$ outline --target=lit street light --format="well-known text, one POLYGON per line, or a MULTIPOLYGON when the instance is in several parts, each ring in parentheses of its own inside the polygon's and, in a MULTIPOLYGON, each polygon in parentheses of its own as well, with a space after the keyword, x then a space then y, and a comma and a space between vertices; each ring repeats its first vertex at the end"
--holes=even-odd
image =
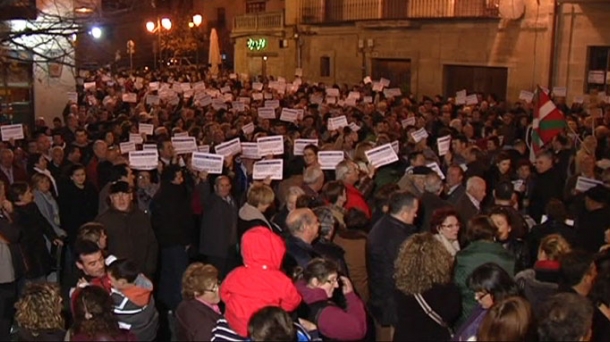
POLYGON ((97 27, 92 27, 90 31, 91 36, 95 39, 100 39, 102 36, 102 32, 101 28, 97 27))
POLYGON ((198 27, 200 26, 203 20, 203 17, 201 15, 197 14, 195 15, 194 15, 192 19, 193 19, 193 24, 198 27))
POLYGON ((148 32, 153 33, 158 33, 158 38, 157 49, 154 48, 153 44, 154 63, 154 67, 156 70, 157 58, 157 50, 159 50, 160 55, 161 43, 161 36, 162 32, 161 28, 162 28, 168 31, 172 28, 172 21, 168 18, 163 18, 161 19, 157 18, 157 25, 152 21, 148 21, 145 26, 148 32))
POLYGON ((172 23, 170 19, 168 18, 165 18, 161 19, 161 25, 164 29, 169 30, 171 29, 172 25, 172 23))

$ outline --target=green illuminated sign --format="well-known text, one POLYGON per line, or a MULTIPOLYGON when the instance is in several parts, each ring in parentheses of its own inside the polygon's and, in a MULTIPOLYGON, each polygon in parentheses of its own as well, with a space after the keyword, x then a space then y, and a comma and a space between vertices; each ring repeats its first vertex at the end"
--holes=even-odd
POLYGON ((255 39, 249 38, 247 42, 247 46, 249 50, 254 51, 259 51, 264 50, 267 46, 267 40, 263 38, 257 39, 255 39))

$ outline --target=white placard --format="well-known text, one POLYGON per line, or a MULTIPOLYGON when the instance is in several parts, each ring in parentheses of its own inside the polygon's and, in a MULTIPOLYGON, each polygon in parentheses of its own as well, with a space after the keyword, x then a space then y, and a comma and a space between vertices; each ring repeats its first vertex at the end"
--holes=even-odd
POLYGON ((353 132, 357 132, 362 128, 356 124, 357 123, 352 122, 351 123, 350 122, 348 126, 353 132))
POLYGON ((372 80, 370 76, 366 76, 363 80, 364 84, 368 84, 372 83, 372 80))
POLYGON ((400 149, 400 144, 398 140, 394 140, 396 141, 391 142, 391 145, 394 151, 398 154, 400 149))
POLYGON ((381 92, 383 90, 384 86, 379 82, 374 82, 373 81, 372 86, 373 84, 372 89, 375 92, 381 92))
POLYGON ((444 180, 445 178, 445 176, 439 166, 438 163, 434 162, 425 165, 434 171, 438 174, 440 178, 444 180))
POLYGON ((244 134, 250 134, 254 132, 255 128, 254 124, 253 123, 249 123, 247 124, 242 126, 242 128, 241 128, 244 134))
POLYGON ((129 133, 129 142, 131 142, 135 144, 140 144, 144 143, 144 139, 140 133, 129 133))
POLYGON ((354 98, 348 98, 344 100, 344 105, 346 106, 350 106, 354 107, 357 106, 357 100, 354 98))
POLYGON ((456 92, 456 98, 455 103, 458 105, 462 105, 466 104, 467 92, 465 89, 456 92))
POLYGON ((390 143, 383 145, 367 151, 366 150, 365 154, 370 164, 378 168, 385 165, 390 164, 398 160, 398 157, 390 143))
POLYGON ((343 127, 348 126, 349 126, 347 119, 345 115, 340 116, 328 118, 327 128, 331 131, 333 130, 337 130, 343 127))
POLYGON ((264 102, 264 107, 277 108, 281 107, 280 106, 280 101, 278 100, 268 100, 264 102))
POLYGON ((384 90, 384 95, 387 97, 397 97, 402 96, 402 93, 400 88, 391 88, 384 90))
POLYGON ((303 155, 304 148, 309 145, 313 145, 318 146, 319 141, 317 140, 319 139, 296 139, 294 142, 293 153, 295 156, 299 156, 303 155))
POLYGON ((262 101, 263 99, 263 94, 261 93, 253 93, 252 95, 252 99, 256 101, 262 101))
POLYGON ((227 157, 233 155, 239 154, 242 150, 241 143, 238 137, 227 142, 222 143, 216 146, 215 147, 215 153, 227 157))
POLYGON ((186 132, 177 132, 172 135, 175 137, 188 137, 189 135, 189 133, 185 131, 186 132))
POLYGON ((191 90, 191 86, 190 83, 186 82, 182 82, 184 83, 180 83, 179 88, 181 90, 184 92, 190 90, 191 90))
POLYGON ((408 117, 408 118, 401 120, 401 124, 403 128, 406 128, 410 126, 415 126, 416 124, 416 118, 414 117, 408 117))
POLYGON ((138 126, 138 133, 141 134, 145 134, 151 136, 154 134, 154 126, 153 124, 139 123, 138 126))
POLYGON ((122 96, 122 101, 128 103, 136 103, 137 101, 137 94, 135 93, 124 93, 122 96))
POLYGON ((238 101, 243 103, 245 104, 249 104, 251 103, 251 99, 248 97, 238 97, 238 101))
POLYGON ((416 143, 420 142, 422 140, 427 138, 428 136, 428 132, 424 129, 426 128, 422 128, 418 130, 411 133, 411 135, 416 143))
POLYGON ((154 95, 148 94, 146 97, 146 104, 149 105, 159 105, 160 103, 160 99, 158 95, 154 95))
POLYGON ((210 153, 210 145, 199 145, 198 148, 198 152, 206 153, 210 153))
POLYGON ((296 68, 295 71, 295 76, 300 77, 304 76, 303 75, 303 72, 302 68, 296 68))
POLYGON ((155 148, 154 150, 150 150, 136 151, 129 152, 129 167, 136 170, 152 170, 157 169, 159 161, 158 152, 155 148))
POLYGON ((157 91, 159 88, 159 82, 150 82, 149 85, 149 90, 152 91, 157 91))
POLYGON ((439 156, 443 156, 446 155, 450 148, 451 144, 451 137, 452 136, 448 135, 447 136, 439 137, 437 140, 437 144, 439 155, 439 156))
POLYGON ((529 91, 523 90, 521 90, 519 96, 519 100, 523 100, 529 103, 530 103, 533 101, 534 93, 529 91))
POLYGON ((12 125, 8 125, 0 126, 0 130, 2 137, 2 141, 9 141, 10 139, 17 140, 24 139, 24 135, 23 126, 22 124, 14 124, 12 125))
POLYGON ((233 109, 237 110, 238 111, 245 111, 245 104, 243 102, 237 101, 233 101, 231 105, 233 109))
POLYGON ((335 88, 326 88, 326 95, 332 97, 339 97, 340 95, 339 89, 335 88))
POLYGON ((345 153, 342 151, 318 151, 318 161, 322 170, 334 170, 339 163, 345 159, 345 153))
POLYGON ((227 86, 223 87, 220 89, 221 93, 229 93, 231 92, 231 88, 230 86, 227 86))
POLYGON ((259 108, 258 109, 258 117, 264 119, 275 119, 276 117, 275 109, 274 108, 266 107, 261 107, 259 108))
POLYGON ((363 103, 370 104, 374 103, 373 102, 373 97, 371 96, 364 96, 363 99, 363 103))
POLYGON ((201 106, 204 107, 209 105, 212 104, 213 100, 212 100, 211 96, 206 95, 202 97, 196 100, 196 101, 200 107, 201 106))
POLYGON ((171 140, 176 154, 186 154, 198 151, 197 145, 195 137, 172 137, 171 140))
POLYGON ((263 83, 258 82, 254 82, 253 84, 252 82, 252 89, 256 91, 262 91, 263 89, 263 83))
POLYGON ((298 112, 296 109, 282 108, 282 110, 280 118, 281 121, 290 122, 296 122, 298 119, 298 112))
POLYGON ((553 87, 552 90, 553 95, 556 97, 566 97, 567 93, 567 88, 565 87, 553 87))
POLYGON ((254 142, 244 142, 242 143, 241 144, 241 157, 245 159, 249 159, 256 160, 261 159, 261 156, 258 150, 258 144, 254 142))
POLYGON ((354 91, 350 91, 348 95, 348 99, 352 99, 359 100, 361 96, 360 92, 354 91))
POLYGON ((383 87, 389 87, 390 84, 390 80, 389 79, 381 78, 379 82, 383 87))
POLYGON ((157 150, 157 145, 155 144, 143 144, 143 150, 157 150))
POLYGON ((224 161, 224 156, 220 155, 200 152, 193 152, 192 158, 191 162, 194 169, 198 171, 206 171, 210 174, 222 174, 222 172, 224 161))
POLYGON ((603 184, 603 182, 598 180, 579 176, 577 179, 577 184, 576 182, 575 190, 576 190, 580 192, 585 192, 590 189, 598 185, 603 184))
POLYGON ((513 191, 516 192, 521 192, 521 188, 523 187, 524 183, 525 182, 521 179, 516 180, 512 181, 513 187, 513 191))
POLYGON ((263 180, 269 177, 273 180, 283 180, 283 159, 272 159, 270 160, 262 160, 254 163, 253 168, 253 180, 263 180))
POLYGON ((205 90, 205 83, 202 81, 201 81, 193 84, 192 88, 195 90, 205 90))
POLYGON ((96 88, 96 83, 94 82, 85 82, 84 84, 84 88, 86 91, 89 90, 95 90, 96 88))
POLYGON ((279 135, 274 136, 260 137, 257 140, 259 154, 262 156, 273 155, 280 155, 284 153, 284 145, 283 136, 279 135))
POLYGON ((477 94, 471 94, 466 97, 466 105, 474 105, 479 103, 477 94))
POLYGON ((231 73, 229 76, 230 79, 235 80, 237 79, 237 74, 235 73, 231 73))
POLYGON ((76 92, 67 92, 67 97, 69 102, 76 103, 78 103, 78 93, 76 92))
POLYGON ((131 141, 127 142, 123 142, 119 144, 121 154, 126 154, 132 151, 137 151, 135 142, 131 141))

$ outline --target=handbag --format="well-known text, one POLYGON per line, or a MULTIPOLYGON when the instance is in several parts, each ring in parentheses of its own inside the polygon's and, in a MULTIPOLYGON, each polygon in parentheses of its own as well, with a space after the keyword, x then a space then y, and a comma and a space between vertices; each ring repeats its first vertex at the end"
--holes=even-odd
POLYGON ((439 315, 430 307, 421 294, 417 293, 419 294, 414 294, 415 299, 426 314, 430 318, 438 324, 448 330, 451 338, 455 337, 452 329, 443 319, 440 315, 439 315))

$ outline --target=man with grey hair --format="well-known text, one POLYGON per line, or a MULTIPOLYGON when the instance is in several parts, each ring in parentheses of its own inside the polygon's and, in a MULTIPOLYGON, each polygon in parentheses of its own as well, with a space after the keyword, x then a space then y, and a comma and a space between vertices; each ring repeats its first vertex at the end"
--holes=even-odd
POLYGON ((340 162, 335 169, 336 179, 343 182, 346 188, 347 200, 344 206, 346 210, 353 208, 363 211, 369 219, 372 217, 372 212, 366 201, 366 199, 371 193, 374 187, 373 178, 376 170, 373 166, 369 166, 368 174, 361 178, 360 175, 360 170, 357 164, 347 159, 340 162))
POLYGON ((199 173, 199 181, 197 188, 204 209, 201 219, 200 232, 199 253, 207 256, 208 263, 214 265, 218 270, 221 276, 225 276, 235 267, 239 266, 239 259, 236 246, 238 242, 237 226, 238 218, 238 207, 237 203, 231 194, 232 184, 230 178, 224 175, 218 176, 214 182, 213 191, 209 181, 207 172, 203 171, 199 173))
POLYGON ((286 271, 291 271, 297 266, 305 268, 310 261, 315 258, 321 256, 315 252, 312 246, 313 241, 318 237, 320 226, 318 219, 312 210, 305 208, 298 208, 290 212, 286 220, 286 225, 289 231, 289 235, 286 240, 287 251, 286 266, 286 271))
POLYGON ((424 192, 420 198, 420 212, 417 214, 420 221, 418 225, 420 231, 428 231, 430 227, 430 221, 435 210, 447 207, 451 207, 451 204, 440 197, 444 187, 442 180, 438 174, 434 172, 430 172, 425 176, 424 185, 424 192))
POLYGON ((462 197, 456 202, 455 207, 456 210, 460 215, 461 220, 466 224, 469 220, 483 211, 481 207, 482 202, 486 195, 486 183, 484 179, 477 176, 469 177, 466 184, 466 191, 462 197))
POLYGON ((320 192, 324 184, 325 179, 324 174, 322 170, 319 166, 310 166, 304 171, 303 176, 303 182, 301 188, 304 192, 310 199, 310 203, 311 203, 313 207, 324 204, 324 201, 320 197, 320 192))

